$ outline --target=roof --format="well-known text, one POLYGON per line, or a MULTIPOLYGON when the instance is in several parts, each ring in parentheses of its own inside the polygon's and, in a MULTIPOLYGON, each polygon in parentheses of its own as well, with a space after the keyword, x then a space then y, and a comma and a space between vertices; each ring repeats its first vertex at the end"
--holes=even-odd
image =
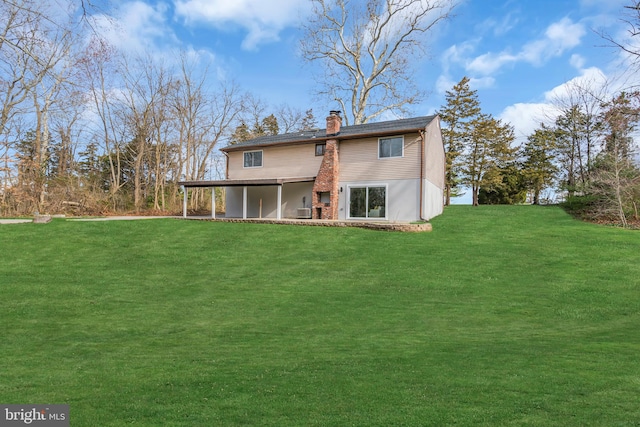
POLYGON ((215 180, 187 181, 181 181, 177 184, 189 188, 196 187, 200 188, 203 187, 227 187, 250 186, 267 186, 282 185, 287 183, 306 182, 313 182, 316 177, 301 177, 297 178, 277 178, 257 179, 215 180))
POLYGON ((322 141, 329 139, 337 139, 341 140, 359 138, 370 136, 378 136, 403 133, 414 132, 425 129, 428 124, 437 116, 435 115, 371 123, 341 127, 339 134, 327 137, 326 133, 326 129, 308 130, 285 134, 263 136, 222 148, 221 151, 239 151, 248 148, 261 147, 275 145, 284 145, 322 141))

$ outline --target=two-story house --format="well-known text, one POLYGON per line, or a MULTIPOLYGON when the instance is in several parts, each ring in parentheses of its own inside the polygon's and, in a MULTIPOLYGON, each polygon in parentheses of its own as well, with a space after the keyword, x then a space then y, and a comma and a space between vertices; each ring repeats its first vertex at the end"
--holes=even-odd
POLYGON ((306 218, 332 220, 414 221, 427 220, 442 213, 445 163, 445 158, 438 116, 427 116, 342 127, 340 112, 333 110, 327 118, 326 128, 257 138, 220 149, 227 157, 226 179, 215 181, 194 181, 180 183, 187 187, 226 187, 226 218, 306 218))

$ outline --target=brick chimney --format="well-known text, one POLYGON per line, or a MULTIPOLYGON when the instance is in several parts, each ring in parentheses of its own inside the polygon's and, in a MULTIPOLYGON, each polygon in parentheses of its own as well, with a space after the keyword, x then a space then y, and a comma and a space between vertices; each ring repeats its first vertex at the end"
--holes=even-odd
MULTIPOLYGON (((339 160, 338 139, 329 139, 325 141, 325 152, 318 172, 315 180, 312 192, 312 218, 317 219, 334 220, 338 218, 339 188, 338 186, 339 180, 339 160)), ((327 119, 326 137, 333 137, 339 134, 342 120, 340 115, 340 111, 331 111, 327 119)))
POLYGON ((342 121, 342 119, 340 115, 341 111, 332 110, 329 115, 326 119, 326 136, 335 136, 339 134, 342 121))

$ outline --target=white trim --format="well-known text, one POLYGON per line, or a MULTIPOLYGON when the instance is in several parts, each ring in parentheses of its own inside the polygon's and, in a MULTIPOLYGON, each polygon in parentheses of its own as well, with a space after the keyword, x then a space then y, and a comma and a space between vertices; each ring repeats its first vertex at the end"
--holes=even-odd
POLYGON ((404 157, 405 145, 404 135, 398 135, 396 136, 391 136, 379 137, 378 139, 377 150, 378 150, 377 155, 379 160, 385 159, 402 158, 404 157), (397 139, 395 138, 400 138, 402 141, 402 152, 401 156, 397 156, 381 157, 380 154, 380 144, 382 140, 393 139, 397 139))
POLYGON ((346 219, 351 220, 360 220, 364 219, 371 220, 388 220, 389 206, 389 194, 388 183, 367 183, 365 184, 351 184, 347 185, 346 199, 345 203, 346 213, 346 219), (367 190, 371 187, 385 187, 385 217, 369 217, 368 204, 368 197, 369 191, 367 190), (366 204, 365 217, 355 217, 351 216, 351 192, 352 188, 366 188, 366 195, 365 202, 366 204))
POLYGON ((243 151, 243 168, 259 168, 263 167, 264 161, 264 155, 263 150, 251 150, 247 151, 243 151), (261 154, 261 162, 259 166, 246 166, 245 161, 245 155, 249 153, 257 153, 255 152, 260 152, 261 154))

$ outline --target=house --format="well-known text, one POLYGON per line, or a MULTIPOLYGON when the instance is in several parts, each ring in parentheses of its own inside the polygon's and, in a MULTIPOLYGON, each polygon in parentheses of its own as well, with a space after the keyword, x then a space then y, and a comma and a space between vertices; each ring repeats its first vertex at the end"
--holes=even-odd
MULTIPOLYGON (((226 218, 302 218, 332 220, 410 221, 427 220, 442 213, 445 163, 445 158, 438 115, 427 116, 342 127, 342 119, 339 111, 332 111, 327 118, 326 128, 257 138, 220 149, 227 156, 226 179, 214 181, 189 181, 180 183, 187 189, 191 187, 226 187, 226 218)), ((211 212, 215 218, 215 205, 211 212)))

